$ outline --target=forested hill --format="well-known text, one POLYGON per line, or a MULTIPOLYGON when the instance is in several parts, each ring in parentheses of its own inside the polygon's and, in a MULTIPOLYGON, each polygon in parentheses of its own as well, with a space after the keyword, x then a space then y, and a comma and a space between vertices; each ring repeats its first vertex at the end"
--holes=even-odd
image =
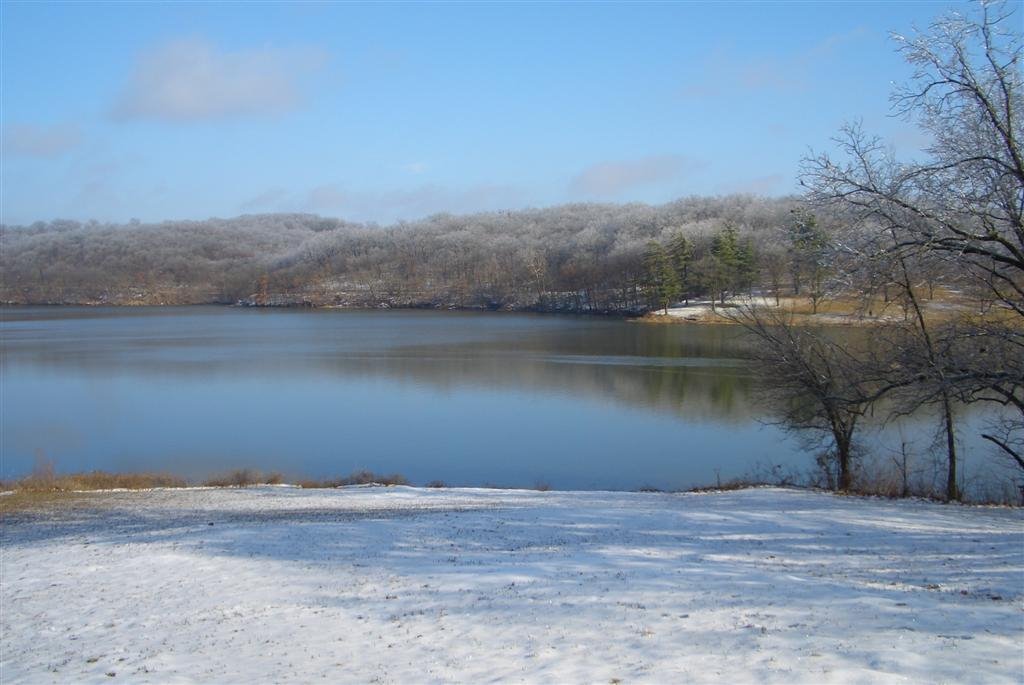
POLYGON ((385 226, 353 223, 306 214, 247 215, 231 219, 115 225, 66 221, 2 227, 0 261, 3 274, 0 298, 4 303, 161 304, 220 303, 337 305, 356 307, 455 307, 587 312, 639 312, 659 305, 659 297, 680 298, 800 279, 790 273, 796 200, 738 196, 682 199, 662 206, 586 204, 462 216, 438 215, 414 222, 385 226))

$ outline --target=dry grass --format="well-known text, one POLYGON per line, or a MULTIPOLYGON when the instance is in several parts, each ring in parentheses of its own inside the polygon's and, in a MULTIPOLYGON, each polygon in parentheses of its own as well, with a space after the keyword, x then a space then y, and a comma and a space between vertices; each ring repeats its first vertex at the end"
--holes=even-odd
POLYGON ((57 475, 49 464, 39 462, 30 476, 11 482, 0 482, 0 490, 11 492, 0 497, 0 516, 19 510, 73 506, 88 501, 83 492, 120 489, 138 490, 164 487, 168 488, 183 487, 189 485, 185 479, 173 475, 158 473, 111 473, 102 471, 57 475))
POLYGON ((299 481, 298 485, 303 488, 333 488, 352 485, 365 485, 374 484, 390 486, 399 485, 409 485, 408 479, 399 474, 377 474, 368 470, 358 470, 348 476, 324 480, 305 480, 299 481))
POLYGON ((733 479, 722 483, 719 483, 713 486, 701 486, 689 488, 686 492, 699 493, 703 493, 733 491, 761 487, 770 483, 756 481, 745 479, 733 479))
POLYGON ((0 522, 11 513, 29 510, 44 509, 50 510, 60 507, 74 506, 88 500, 88 497, 79 492, 27 490, 16 490, 9 494, 0 496, 0 522))
POLYGON ((158 473, 112 473, 101 471, 61 475, 50 472, 41 473, 37 470, 33 474, 15 482, 2 484, 4 488, 21 492, 58 492, 121 489, 145 489, 161 487, 183 487, 188 484, 185 479, 168 474, 158 473))

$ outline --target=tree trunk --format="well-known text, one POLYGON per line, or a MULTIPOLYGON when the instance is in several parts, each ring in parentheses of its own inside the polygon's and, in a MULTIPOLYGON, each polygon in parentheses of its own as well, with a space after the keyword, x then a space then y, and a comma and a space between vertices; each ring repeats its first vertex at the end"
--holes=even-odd
POLYGON ((960 501, 960 496, 957 481, 957 457, 955 439, 955 432, 951 401, 948 393, 944 389, 942 402, 944 425, 947 441, 948 467, 946 497, 948 501, 960 501))
POLYGON ((850 468, 850 448, 849 441, 844 438, 836 441, 837 455, 839 463, 839 468, 838 491, 843 492, 850 490, 852 483, 852 476, 850 468))
MULTIPOLYGON (((948 468, 946 490, 946 496, 948 501, 959 501, 960 495, 957 484, 957 461, 955 429, 951 398, 945 375, 935 351, 935 345, 913 287, 905 259, 901 256, 899 260, 903 278, 902 286, 909 304, 907 311, 913 310, 924 342, 929 364, 939 384, 942 399, 943 427, 946 434, 948 468)), ((896 237, 893 233, 893 240, 896 244, 896 237)))

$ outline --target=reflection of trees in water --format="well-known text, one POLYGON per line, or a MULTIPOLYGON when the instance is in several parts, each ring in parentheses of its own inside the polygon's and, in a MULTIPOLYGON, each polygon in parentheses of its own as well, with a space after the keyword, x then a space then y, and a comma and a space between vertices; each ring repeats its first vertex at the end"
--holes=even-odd
POLYGON ((750 376, 739 366, 646 366, 641 362, 615 363, 603 358, 596 360, 507 356, 452 359, 421 357, 391 357, 356 360, 339 359, 327 363, 336 374, 351 377, 385 377, 395 381, 444 390, 453 390, 462 387, 482 387, 498 390, 538 392, 609 402, 675 414, 686 418, 744 421, 760 416, 764 411, 756 402, 750 376))
POLYGON ((289 379, 334 378, 340 381, 386 379, 396 383, 447 392, 465 388, 483 388, 494 391, 535 392, 609 402, 676 415, 685 419, 749 421, 766 413, 757 400, 750 374, 736 361, 695 357, 671 358, 636 355, 543 353, 527 350, 489 349, 485 346, 445 348, 423 346, 395 349, 380 353, 303 350, 271 355, 247 353, 244 347, 234 354, 222 354, 217 351, 131 341, 110 348, 90 349, 69 343, 51 343, 42 347, 8 345, 2 367, 29 366, 62 373, 108 376, 125 374, 188 382, 272 378, 287 383, 289 379))
MULTIPOLYGON (((72 321, 80 310, 52 310, 48 318, 4 324, 4 345, 0 347, 0 374, 31 383, 36 378, 92 378, 125 383, 187 384, 186 398, 222 384, 247 392, 275 392, 277 388, 301 389, 304 383, 338 383, 338 401, 358 401, 365 387, 343 388, 341 384, 387 383, 434 393, 443 404, 445 394, 467 389, 493 392, 500 404, 502 395, 555 396, 675 417, 681 422, 711 421, 735 425, 771 419, 773 407, 762 400, 751 369, 740 358, 746 353, 741 329, 733 326, 653 326, 612 320, 496 314, 467 315, 424 312, 334 312, 258 311, 199 308, 166 308, 154 313, 117 310, 106 320, 96 316, 101 310, 88 310, 88 322, 72 321)), ((870 452, 886 461, 899 436, 871 433, 870 452)), ((854 345, 871 331, 844 327, 833 332, 854 345)), ((925 431, 933 424, 908 418, 906 431, 925 431)), ((928 454, 916 454, 914 468, 924 468, 928 454)), ((963 408, 965 420, 977 409, 963 408)))
MULTIPOLYGON (((216 380, 336 378, 340 380, 380 379, 440 391, 473 388, 554 394, 667 413, 686 419, 742 422, 771 417, 771 408, 759 395, 754 378, 740 358, 746 356, 749 343, 740 327, 725 325, 650 325, 603 318, 406 311, 362 312, 280 310, 257 311, 210 307, 138 309, 9 309, 4 328, 5 345, 0 346, 0 366, 6 372, 22 365, 72 374, 164 376, 169 380, 216 380)), ((828 332, 853 346, 861 343, 871 330, 840 326, 828 332)))
MULTIPOLYGON (((688 419, 748 421, 766 413, 757 401, 749 372, 735 359, 742 351, 735 327, 680 327, 637 325, 619 321, 523 317, 510 323, 503 314, 472 320, 439 315, 420 330, 415 325, 397 342, 375 349, 380 333, 333 327, 260 326, 224 331, 216 328, 189 330, 190 323, 144 318, 136 327, 91 337, 78 334, 40 335, 41 328, 23 337, 12 331, 0 362, 6 370, 17 365, 106 377, 123 374, 209 381, 240 379, 332 377, 342 380, 380 379, 442 391, 471 388, 554 394, 674 414, 688 419)), ((406 321, 400 312, 375 316, 374 322, 406 321)), ((360 321, 354 317, 313 317, 333 324, 360 321)), ((308 320, 282 312, 276 323, 308 320)))

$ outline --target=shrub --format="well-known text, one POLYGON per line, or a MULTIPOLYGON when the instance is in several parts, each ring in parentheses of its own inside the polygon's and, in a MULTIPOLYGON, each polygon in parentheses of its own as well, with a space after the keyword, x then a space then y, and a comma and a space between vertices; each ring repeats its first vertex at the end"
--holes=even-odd
POLYGON ((349 476, 319 481, 309 479, 300 481, 299 485, 303 488, 333 488, 354 485, 368 485, 373 484, 389 486, 400 485, 408 485, 408 480, 400 474, 376 474, 368 470, 353 471, 349 476))
POLYGON ((248 468, 234 470, 222 475, 209 478, 202 483, 207 486, 218 487, 242 487, 263 484, 280 484, 283 480, 281 474, 276 472, 266 475, 257 470, 248 468))

